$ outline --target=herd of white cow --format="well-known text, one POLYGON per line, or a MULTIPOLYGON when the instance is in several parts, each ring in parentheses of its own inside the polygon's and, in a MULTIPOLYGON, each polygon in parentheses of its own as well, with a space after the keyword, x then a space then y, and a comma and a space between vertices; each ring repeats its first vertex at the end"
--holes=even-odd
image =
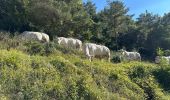
MULTIPOLYGON (((73 38, 57 37, 56 36, 57 43, 61 46, 62 46, 66 48, 70 48, 79 50, 84 52, 84 53, 89 60, 90 60, 91 62, 94 57, 102 59, 103 58, 107 58, 110 63, 111 56, 109 48, 103 45, 99 45, 94 43, 82 43, 82 41, 78 39, 73 38)), ((35 40, 44 42, 48 42, 50 41, 49 37, 46 33, 38 32, 28 31, 23 32, 21 35, 18 36, 23 40, 35 40)), ((140 53, 136 52, 128 52, 122 49, 120 50, 118 51, 120 51, 122 56, 126 59, 130 61, 132 60, 136 60, 141 61, 141 57, 140 53)), ((157 56, 155 59, 156 64, 157 63, 160 63, 161 59, 165 59, 170 65, 170 56, 168 57, 163 56, 161 57, 157 56)))

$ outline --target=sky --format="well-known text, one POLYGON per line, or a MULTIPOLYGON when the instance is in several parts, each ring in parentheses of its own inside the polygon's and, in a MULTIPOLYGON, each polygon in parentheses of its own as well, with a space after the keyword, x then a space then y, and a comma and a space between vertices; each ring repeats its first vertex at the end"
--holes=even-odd
MULTIPOLYGON (((128 14, 135 14, 134 18, 138 18, 139 14, 143 13, 147 10, 148 12, 152 12, 154 14, 164 15, 164 13, 166 13, 170 12, 170 0, 122 0, 127 8, 129 8, 129 10, 128 14)), ((100 11, 101 10, 107 5, 106 0, 92 0, 92 2, 96 4, 97 8, 97 11, 100 11)), ((88 0, 82 0, 85 2, 88 0)))

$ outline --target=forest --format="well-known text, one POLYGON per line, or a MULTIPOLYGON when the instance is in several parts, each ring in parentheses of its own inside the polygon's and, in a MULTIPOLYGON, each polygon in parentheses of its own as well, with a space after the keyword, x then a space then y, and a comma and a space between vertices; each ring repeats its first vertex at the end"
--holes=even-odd
POLYGON ((137 19, 132 18, 134 15, 128 15, 129 8, 125 6, 123 2, 119 0, 110 0, 107 5, 103 10, 96 12, 96 6, 90 0, 85 3, 81 0, 0 0, 0 30, 3 31, 11 32, 11 35, 15 35, 16 31, 20 33, 24 31, 38 31, 47 33, 50 36, 51 40, 55 37, 61 37, 59 36, 68 37, 74 37, 86 42, 87 41, 105 45, 109 47, 112 50, 118 50, 122 48, 131 51, 138 51, 142 54, 144 59, 153 59, 156 55, 156 50, 160 48, 166 52, 165 55, 169 54, 170 34, 170 12, 165 13, 163 16, 156 14, 151 13, 146 10, 145 12, 141 13, 137 19))

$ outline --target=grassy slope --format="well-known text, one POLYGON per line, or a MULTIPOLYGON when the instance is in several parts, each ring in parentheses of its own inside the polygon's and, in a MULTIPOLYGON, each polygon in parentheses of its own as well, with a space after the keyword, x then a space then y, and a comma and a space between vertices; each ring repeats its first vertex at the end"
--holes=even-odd
POLYGON ((45 99, 43 100, 52 99, 63 99, 67 100, 72 99, 84 100, 82 99, 90 100, 88 99, 95 100, 95 99, 102 100, 111 100, 109 99, 118 100, 127 100, 125 99, 134 100, 140 100, 148 98, 151 99, 162 99, 165 97, 161 89, 155 79, 152 73, 156 68, 156 65, 148 63, 138 62, 129 62, 117 64, 114 64, 103 61, 96 60, 92 62, 90 62, 86 59, 80 56, 72 54, 64 54, 58 51, 48 56, 30 56, 22 52, 15 50, 5 51, 7 50, 0 50, 0 94, 1 99, 34 99, 45 99))
POLYGON ((142 100, 146 99, 151 100, 161 100, 163 99, 168 100, 170 97, 168 94, 170 89, 170 69, 168 65, 167 68, 163 68, 151 63, 143 62, 125 62, 116 64, 105 61, 95 60, 93 62, 89 62, 82 54, 83 53, 73 50, 69 50, 56 46, 55 43, 45 44, 38 43, 34 42, 28 43, 19 42, 19 39, 10 39, 9 37, 0 40, 0 100, 24 100, 22 99, 28 100, 32 99, 43 100, 50 100, 54 99, 65 100, 114 100, 142 100), (8 49, 9 51, 5 50, 8 49))

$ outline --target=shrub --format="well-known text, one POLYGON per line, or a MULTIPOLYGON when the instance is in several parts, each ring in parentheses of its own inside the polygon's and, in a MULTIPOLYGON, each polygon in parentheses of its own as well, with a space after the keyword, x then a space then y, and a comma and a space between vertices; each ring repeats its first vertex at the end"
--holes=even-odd
POLYGON ((111 62, 116 63, 121 63, 119 62, 123 61, 122 57, 117 55, 114 55, 111 60, 111 62))
POLYGON ((168 66, 164 67, 163 71, 159 70, 160 67, 155 66, 154 64, 139 62, 127 62, 115 64, 106 62, 105 61, 95 60, 92 62, 82 59, 82 55, 71 53, 72 51, 66 54, 60 52, 59 47, 61 50, 65 49, 53 43, 46 43, 44 44, 36 42, 26 44, 26 50, 30 49, 34 49, 36 47, 40 48, 40 52, 36 52, 30 53, 34 55, 28 55, 18 50, 9 50, 11 51, 4 50, 0 50, 0 98, 5 99, 41 99, 48 100, 55 99, 68 100, 72 99, 77 100, 109 100, 113 99, 118 100, 125 100, 127 99, 132 100, 157 99, 161 99, 164 95, 159 85, 160 84, 163 89, 165 88, 169 89, 168 80, 168 71, 169 72, 168 66), (167 84, 163 88, 163 84, 167 84))
POLYGON ((57 60, 52 60, 50 63, 57 68, 60 72, 64 72, 65 70, 65 65, 66 67, 65 63, 57 60))
POLYGON ((148 67, 140 66, 135 66, 134 68, 130 70, 129 75, 129 76, 133 82, 134 82, 138 85, 144 90, 146 97, 147 100, 158 100, 163 98, 163 94, 162 90, 161 90, 156 82, 152 73, 153 73, 153 69, 152 69, 148 67))
POLYGON ((163 56, 164 55, 164 51, 160 48, 159 47, 156 51, 157 55, 159 56, 163 56))
POLYGON ((149 76, 150 74, 150 73, 149 69, 147 69, 142 66, 136 66, 136 68, 135 66, 133 70, 132 68, 130 74, 129 72, 129 77, 132 79, 137 78, 141 78, 141 79, 149 76))
POLYGON ((44 47, 44 45, 37 41, 28 41, 30 42, 26 42, 25 44, 27 48, 26 50, 30 55, 34 55, 38 54, 41 55, 45 52, 44 47))
POLYGON ((56 52, 56 44, 53 42, 48 42, 50 43, 45 43, 45 47, 44 48, 45 50, 44 55, 48 55, 56 52))
POLYGON ((165 56, 170 56, 170 50, 165 50, 164 53, 165 56))
POLYGON ((155 70, 154 71, 153 73, 159 83, 164 90, 170 92, 170 66, 164 66, 164 68, 161 64, 161 67, 155 70))
POLYGON ((10 39, 10 33, 6 32, 0 32, 0 41, 5 41, 9 39, 10 39))

